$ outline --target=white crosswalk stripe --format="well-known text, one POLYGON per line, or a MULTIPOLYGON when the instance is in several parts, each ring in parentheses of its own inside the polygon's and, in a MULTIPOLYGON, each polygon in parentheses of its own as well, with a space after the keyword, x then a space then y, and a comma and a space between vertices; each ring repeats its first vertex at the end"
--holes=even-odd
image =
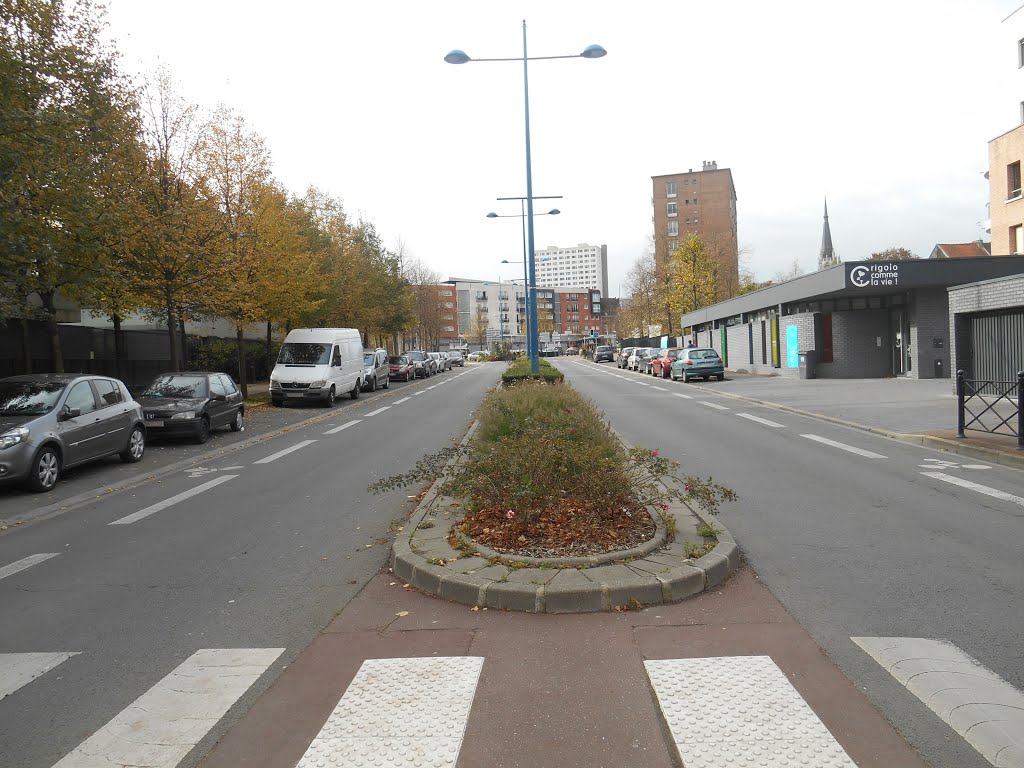
POLYGON ((0 700, 13 693, 28 683, 44 674, 73 656, 78 655, 77 652, 53 652, 49 653, 0 653, 0 700))
POLYGON ((855 768, 855 764, 769 656, 736 656, 645 661, 645 666, 664 716, 683 762, 687 768, 721 768, 728 765, 775 766, 805 765, 817 768, 855 768))
POLYGON ((283 648, 257 648, 253 649, 200 649, 56 764, 53 768, 97 768, 109 766, 145 766, 149 768, 174 768, 245 692, 283 652, 283 648))
POLYGON ((937 639, 890 637, 851 637, 853 641, 959 734, 993 765, 1002 768, 1019 768, 1024 765, 1024 694, 949 642, 937 639))
POLYGON ((484 660, 479 657, 433 657, 366 660, 296 768, 323 766, 393 765, 455 766, 484 660))

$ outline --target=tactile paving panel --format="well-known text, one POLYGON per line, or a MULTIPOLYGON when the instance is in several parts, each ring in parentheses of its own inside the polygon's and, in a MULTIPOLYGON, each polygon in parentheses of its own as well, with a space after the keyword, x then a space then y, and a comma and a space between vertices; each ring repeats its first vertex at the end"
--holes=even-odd
POLYGON ((853 762, 773 661, 767 656, 679 659, 646 661, 645 666, 681 757, 687 768, 856 768, 853 762))
POLYGON ((483 662, 482 657, 433 657, 366 660, 316 738, 307 750, 296 768, 318 768, 330 766, 379 767, 412 766, 416 768, 449 768, 455 766, 483 662))

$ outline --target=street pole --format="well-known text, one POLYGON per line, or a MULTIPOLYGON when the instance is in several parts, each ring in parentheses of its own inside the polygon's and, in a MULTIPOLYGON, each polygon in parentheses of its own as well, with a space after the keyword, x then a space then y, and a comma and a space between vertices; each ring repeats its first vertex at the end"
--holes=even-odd
POLYGON ((525 151, 526 163, 526 193, 528 244, 528 265, 527 314, 529 346, 529 355, 532 373, 536 376, 540 372, 538 349, 539 345, 536 297, 536 273, 533 256, 535 250, 534 221, 530 129, 529 108, 528 65, 526 23, 523 19, 523 56, 524 78, 525 151))

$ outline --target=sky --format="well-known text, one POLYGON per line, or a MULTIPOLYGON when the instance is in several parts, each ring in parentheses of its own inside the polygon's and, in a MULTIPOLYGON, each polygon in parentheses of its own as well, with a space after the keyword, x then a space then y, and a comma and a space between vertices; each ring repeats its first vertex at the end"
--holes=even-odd
POLYGON ((521 58, 525 19, 529 56, 574 55, 595 42, 609 51, 605 58, 537 61, 528 65, 534 196, 563 195, 561 200, 536 202, 537 211, 557 206, 562 215, 536 218, 536 247, 607 244, 610 294, 621 295, 630 266, 651 246, 653 176, 699 169, 706 159, 732 171, 736 191, 741 257, 759 281, 798 267, 812 272, 821 243, 823 202, 827 195, 833 244, 841 259, 852 262, 889 247, 906 247, 925 258, 936 244, 985 239, 987 142, 1020 122, 1014 21, 1002 22, 1022 0, 775 0, 720 0, 624 3, 589 0, 466 2, 399 0, 274 0, 108 0, 108 26, 128 74, 141 76, 168 65, 184 98, 210 111, 221 104, 234 108, 267 140, 277 179, 296 195, 313 185, 342 200, 349 216, 371 219, 389 248, 400 247, 443 277, 509 280, 523 269, 500 261, 522 261, 522 230, 518 218, 487 219, 486 213, 519 214, 519 203, 495 200, 526 195, 522 62, 444 63, 444 54, 457 47, 475 58, 521 58))

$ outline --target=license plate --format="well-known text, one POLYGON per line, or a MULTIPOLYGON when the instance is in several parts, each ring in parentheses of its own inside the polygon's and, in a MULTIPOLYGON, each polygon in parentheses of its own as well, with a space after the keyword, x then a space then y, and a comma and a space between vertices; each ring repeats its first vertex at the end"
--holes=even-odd
POLYGON ((288 397, 298 398, 302 398, 304 393, 300 392, 290 392, 286 393, 287 398, 288 397))
POLYGON ((147 427, 164 427, 164 420, 156 420, 150 419, 145 422, 147 427))

